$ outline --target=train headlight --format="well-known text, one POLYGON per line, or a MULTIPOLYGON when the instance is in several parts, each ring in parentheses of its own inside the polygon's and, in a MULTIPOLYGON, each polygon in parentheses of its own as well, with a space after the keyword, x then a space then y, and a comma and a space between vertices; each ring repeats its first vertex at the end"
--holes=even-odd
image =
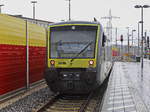
POLYGON ((94 63, 93 59, 92 61, 91 59, 89 62, 89 65, 93 65, 94 63))
POLYGON ((53 67, 55 65, 55 61, 53 60, 51 60, 50 63, 53 67))

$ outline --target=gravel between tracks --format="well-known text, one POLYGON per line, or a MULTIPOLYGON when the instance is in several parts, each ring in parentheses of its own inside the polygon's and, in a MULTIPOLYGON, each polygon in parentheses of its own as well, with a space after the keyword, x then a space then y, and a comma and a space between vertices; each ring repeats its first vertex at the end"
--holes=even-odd
POLYGON ((48 87, 44 87, 46 88, 43 88, 38 91, 34 92, 29 95, 25 96, 24 98, 20 99, 19 100, 15 102, 10 105, 6 106, 6 107, 1 109, 0 112, 32 112, 32 110, 41 104, 44 103, 51 97, 52 93, 52 91, 51 93, 48 87))

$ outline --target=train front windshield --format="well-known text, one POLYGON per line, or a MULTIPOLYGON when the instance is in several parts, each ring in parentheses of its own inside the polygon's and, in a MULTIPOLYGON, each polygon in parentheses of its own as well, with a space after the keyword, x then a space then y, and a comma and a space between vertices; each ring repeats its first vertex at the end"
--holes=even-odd
POLYGON ((97 31, 97 26, 81 26, 77 25, 75 26, 63 26, 51 27, 50 30, 50 49, 50 58, 94 58, 95 46, 97 31))

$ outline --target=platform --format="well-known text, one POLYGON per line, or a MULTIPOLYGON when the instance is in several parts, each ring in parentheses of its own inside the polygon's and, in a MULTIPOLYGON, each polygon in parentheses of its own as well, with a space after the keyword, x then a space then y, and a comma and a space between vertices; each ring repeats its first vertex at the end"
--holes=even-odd
POLYGON ((144 60, 144 68, 145 69, 141 70, 141 64, 138 62, 115 62, 114 67, 111 74, 109 81, 107 90, 105 95, 103 104, 102 108, 102 112, 150 112, 150 70, 150 61, 148 60, 144 60))

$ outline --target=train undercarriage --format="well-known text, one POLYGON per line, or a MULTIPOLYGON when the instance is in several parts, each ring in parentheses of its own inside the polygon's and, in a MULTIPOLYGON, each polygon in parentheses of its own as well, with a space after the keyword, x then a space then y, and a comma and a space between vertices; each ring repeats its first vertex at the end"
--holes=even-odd
POLYGON ((75 94, 77 93, 80 94, 88 93, 93 90, 97 87, 99 86, 98 80, 97 82, 96 79, 96 73, 98 72, 92 71, 88 71, 85 69, 47 69, 45 73, 45 78, 47 82, 47 83, 51 90, 55 92, 75 94))

